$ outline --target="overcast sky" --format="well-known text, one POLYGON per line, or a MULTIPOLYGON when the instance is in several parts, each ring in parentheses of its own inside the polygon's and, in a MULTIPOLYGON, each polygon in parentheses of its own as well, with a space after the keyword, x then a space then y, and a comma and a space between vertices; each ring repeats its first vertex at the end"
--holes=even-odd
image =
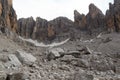
POLYGON ((77 10, 81 13, 87 14, 88 12, 88 7, 90 3, 94 3, 96 6, 102 10, 105 15, 106 8, 107 10, 109 7, 109 2, 112 2, 113 4, 113 0, 13 0, 13 4, 14 8, 16 11, 18 18, 24 17, 24 18, 32 16, 35 18, 39 16, 39 17, 44 18, 48 20, 51 20, 59 16, 63 16, 68 17, 68 18, 73 20, 74 14, 73 16, 73 11, 76 9, 77 10))

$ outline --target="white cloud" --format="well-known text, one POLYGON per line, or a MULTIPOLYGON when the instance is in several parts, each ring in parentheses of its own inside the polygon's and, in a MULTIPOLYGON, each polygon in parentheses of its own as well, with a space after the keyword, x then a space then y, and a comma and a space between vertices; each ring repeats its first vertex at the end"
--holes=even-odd
POLYGON ((18 18, 24 17, 28 17, 33 16, 34 18, 38 16, 46 19, 49 20, 53 19, 59 16, 65 16, 73 20, 73 12, 75 9, 79 11, 80 13, 84 13, 87 14, 88 12, 88 7, 90 3, 94 3, 97 6, 105 13, 105 12, 109 5, 108 4, 109 2, 113 2, 113 0, 13 0, 13 4, 18 16, 18 18))

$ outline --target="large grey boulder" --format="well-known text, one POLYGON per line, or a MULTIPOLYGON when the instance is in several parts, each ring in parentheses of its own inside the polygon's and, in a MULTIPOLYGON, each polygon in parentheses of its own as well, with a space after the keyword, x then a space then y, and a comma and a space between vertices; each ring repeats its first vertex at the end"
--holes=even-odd
POLYGON ((1 61, 0 63, 0 71, 3 71, 4 67, 3 63, 1 61))
POLYGON ((7 76, 5 72, 0 71, 0 80, 6 80, 7 76))
POLYGON ((24 64, 31 65, 34 63, 35 63, 36 59, 37 61, 36 57, 35 57, 29 53, 25 53, 27 52, 21 50, 17 50, 16 56, 17 56, 20 61, 24 64))
POLYGON ((2 62, 0 62, 0 80, 6 80, 7 75, 6 74, 4 71, 4 66, 2 62))
POLYGON ((5 67, 9 68, 12 67, 18 67, 22 66, 21 62, 19 61, 17 57, 13 54, 9 54, 8 56, 9 62, 8 60, 5 64, 5 67))
POLYGON ((52 60, 53 58, 53 60, 62 56, 62 53, 64 53, 64 50, 61 48, 51 48, 53 49, 49 49, 47 52, 47 58, 48 60, 52 60))

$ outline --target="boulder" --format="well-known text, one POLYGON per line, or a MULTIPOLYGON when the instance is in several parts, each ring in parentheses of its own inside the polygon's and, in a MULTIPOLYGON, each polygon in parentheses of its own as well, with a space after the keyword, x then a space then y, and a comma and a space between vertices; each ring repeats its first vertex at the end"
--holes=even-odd
POLYGON ((89 64, 90 65, 88 61, 83 59, 75 59, 77 60, 72 60, 71 63, 73 65, 79 67, 85 68, 89 68, 89 64))
POLYGON ((22 66, 21 62, 19 61, 17 57, 13 54, 9 54, 11 55, 8 55, 8 60, 10 60, 5 63, 5 67, 9 68, 12 67, 10 68, 16 67, 17 68, 21 66, 22 66))
POLYGON ((80 56, 83 55, 87 55, 92 54, 92 52, 88 47, 80 46, 81 47, 77 47, 77 49, 73 51, 69 51, 64 53, 64 55, 71 55, 75 57, 76 58, 82 57, 80 56))
POLYGON ((0 80, 6 80, 7 76, 8 75, 4 72, 1 72, 0 70, 0 80))
POLYGON ((37 57, 35 57, 29 53, 25 53, 27 52, 21 50, 17 50, 16 56, 18 57, 18 58, 23 64, 30 65, 34 64, 37 59, 35 58, 37 57))
POLYGON ((60 60, 61 62, 65 62, 69 64, 74 60, 77 60, 71 55, 64 55, 60 60))
POLYGON ((18 72, 16 73, 11 73, 7 75, 7 80, 29 80, 28 77, 29 79, 28 75, 22 72, 18 72))
POLYGON ((55 48, 48 50, 47 55, 47 57, 48 60, 53 60, 61 57, 62 55, 63 52, 64 54, 64 50, 61 48, 55 48))
POLYGON ((2 62, 0 62, 0 73, 2 70, 3 72, 5 68, 2 62))

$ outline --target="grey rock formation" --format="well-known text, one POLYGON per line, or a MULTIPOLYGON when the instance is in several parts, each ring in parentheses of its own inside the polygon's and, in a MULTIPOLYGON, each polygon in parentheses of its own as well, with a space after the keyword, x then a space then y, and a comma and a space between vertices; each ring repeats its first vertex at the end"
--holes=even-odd
POLYGON ((106 25, 108 26, 108 30, 111 32, 119 32, 120 30, 120 1, 118 0, 114 0, 114 4, 110 3, 109 6, 109 10, 107 10, 106 15, 106 25))
POLYGON ((15 32, 16 32, 17 24, 17 16, 14 9, 13 10, 12 0, 0 0, 0 25, 1 25, 10 29, 15 32))
POLYGON ((5 68, 6 66, 9 70, 9 68, 14 68, 12 67, 17 68, 22 66, 22 64, 21 63, 15 55, 12 54, 8 55, 8 59, 10 60, 5 63, 5 68))
POLYGON ((25 18, 27 19, 22 18, 18 20, 18 26, 17 30, 19 35, 26 38, 30 38, 40 41, 44 41, 44 42, 48 41, 52 41, 53 40, 57 37, 57 38, 62 37, 62 38, 66 37, 65 39, 69 37, 70 36, 69 32, 72 32, 71 28, 73 27, 73 22, 67 18, 65 17, 59 17, 53 20, 49 21, 46 20, 39 17, 36 18, 36 21, 34 21, 32 17, 30 18, 25 18), (63 35, 67 33, 68 33, 67 35, 63 35))
POLYGON ((18 20, 18 27, 17 28, 18 34, 24 37, 28 38, 32 38, 33 29, 34 29, 35 22, 33 18, 34 17, 30 17, 26 19, 22 18, 18 20))
POLYGON ((84 14, 80 14, 77 10, 74 10, 74 23, 77 28, 81 30, 85 30, 87 26, 86 20, 86 16, 84 14))
POLYGON ((29 53, 24 52, 26 51, 18 50, 16 54, 16 55, 20 61, 24 64, 30 65, 34 64, 37 59, 32 55, 29 53))
POLYGON ((18 73, 12 73, 7 75, 7 80, 29 80, 28 77, 28 75, 21 72, 16 72, 18 73))

